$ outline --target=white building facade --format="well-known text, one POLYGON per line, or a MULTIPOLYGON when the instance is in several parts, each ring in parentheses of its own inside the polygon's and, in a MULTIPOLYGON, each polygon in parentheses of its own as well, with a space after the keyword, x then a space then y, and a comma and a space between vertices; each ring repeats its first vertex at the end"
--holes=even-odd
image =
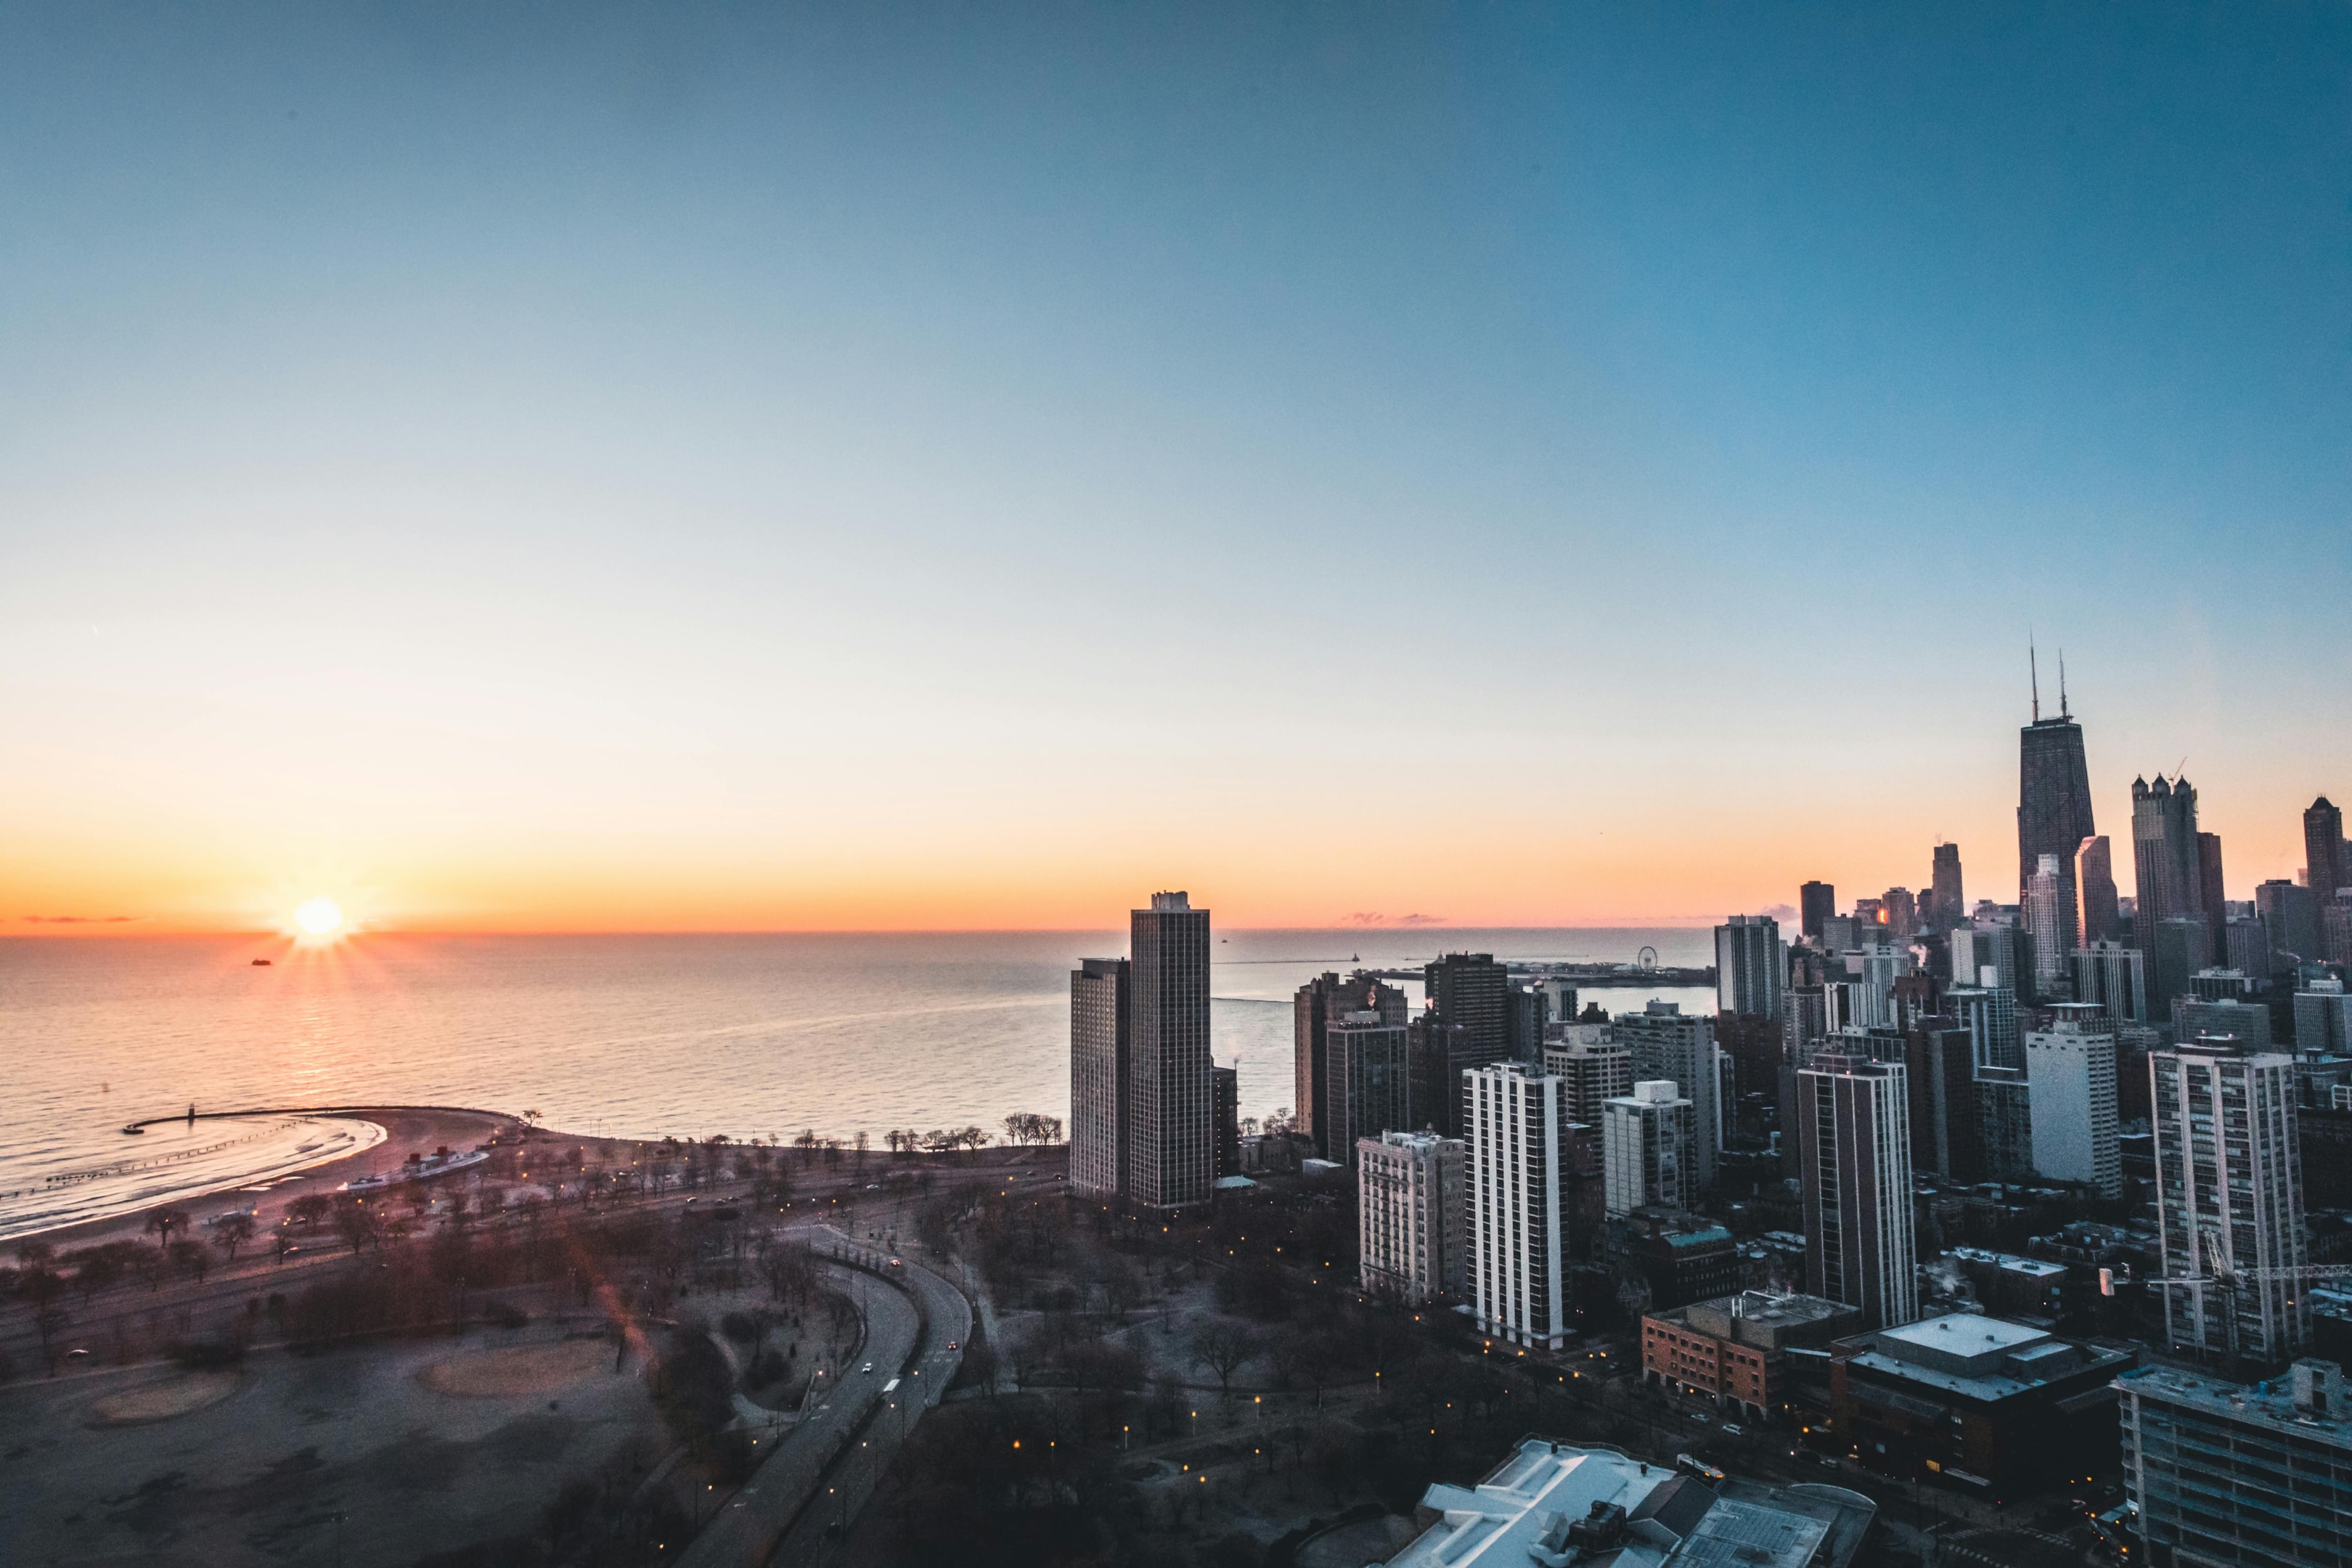
POLYGON ((1687 1210, 1695 1205, 1696 1144, 1699 1136, 1695 1105, 1673 1081, 1651 1080, 1634 1083, 1631 1094, 1603 1101, 1601 1121, 1605 1211, 1610 1217, 1622 1217, 1639 1206, 1652 1205, 1687 1210))
POLYGON ((1560 1173, 1570 1126, 1563 1079, 1552 1075, 1533 1073, 1515 1062, 1464 1069, 1468 1266, 1465 1293, 1484 1332, 1523 1345, 1558 1349, 1566 1337, 1562 1280, 1563 1240, 1560 1210, 1560 1173))
POLYGON ((2116 1037, 2104 1008, 2097 1004, 2081 1003, 2056 1005, 2024 1037, 2033 1169, 2043 1179, 2089 1184, 2105 1198, 2122 1195, 2116 1097, 2116 1037))
POLYGON ((2184 1283, 2164 1286, 2168 1338, 2172 1350, 2215 1358, 2243 1356, 2258 1363, 2284 1361, 2298 1353, 2309 1341, 2311 1308, 2307 1285, 2292 1275, 2307 1264, 2292 1057, 2274 1053, 2242 1053, 2229 1046, 2191 1044, 2149 1055, 2161 1275, 2184 1283))

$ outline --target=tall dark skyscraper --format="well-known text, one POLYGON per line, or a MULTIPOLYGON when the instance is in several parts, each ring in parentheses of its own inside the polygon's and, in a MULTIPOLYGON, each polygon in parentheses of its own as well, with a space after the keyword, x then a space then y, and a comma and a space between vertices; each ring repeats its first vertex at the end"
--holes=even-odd
POLYGON ((2226 930, 2227 917, 2221 841, 2217 834, 2200 831, 2197 836, 2200 910, 2209 929, 2209 952, 2216 963, 2221 962, 2226 951, 2226 930))
POLYGON ((1215 1126, 1210 1035, 1210 914, 1191 908, 1185 892, 1155 892, 1149 909, 1131 911, 1129 1082, 1125 1134, 1128 1152, 1125 1196, 1141 1205, 1163 1207, 1202 1202, 1211 1195, 1214 1178, 1215 1126))
POLYGON ((2149 934, 2161 921, 2180 918, 2205 919, 2205 900, 2202 894, 2194 788, 2183 778, 2168 781, 2160 774, 2153 785, 2136 778, 2132 788, 2136 889, 2136 946, 2153 952, 2149 934))
POLYGON ((2104 835, 2085 839, 2077 857, 2077 881, 2081 903, 2082 923, 2078 944, 2084 947, 2098 942, 2116 941, 2119 921, 2118 894, 2113 877, 2110 840, 2104 835))
POLYGON ((2352 867, 2347 864, 2342 812, 2322 795, 2303 815, 2308 886, 2316 900, 2323 905, 2333 900, 2338 889, 2352 885, 2352 867))
POLYGON ((2075 858, 2083 841, 2095 834, 2082 729, 2067 713, 2062 671, 2060 717, 2044 721, 2039 714, 2037 685, 2033 721, 2021 731, 2021 803, 2018 810, 2020 899, 2035 873, 2042 855, 2059 858, 2060 948, 2069 952, 2078 943, 2079 893, 2075 886, 2075 858))
MULTIPOLYGON (((1835 914, 1835 895, 1833 885, 1816 880, 1804 883, 1801 889, 1801 932, 1805 940, 1817 945, 1822 942, 1824 921, 1835 914)), ((1957 877, 1957 858, 1954 870, 1957 877)))
POLYGON ((1956 844, 1939 843, 1934 847, 1928 923, 1930 929, 1937 931, 1948 930, 1967 919, 1959 849, 1956 844))
POLYGON ((1360 971, 1344 979, 1328 971, 1299 988, 1294 998, 1295 1087, 1293 1110, 1295 1129, 1313 1138, 1318 1157, 1346 1160, 1347 1152, 1333 1152, 1330 1126, 1328 1030, 1330 1025, 1362 1011, 1379 1012, 1386 1022, 1402 1026, 1408 1009, 1403 993, 1360 971))
POLYGON ((1440 1021, 1470 1030, 1469 1047, 1486 1060, 1498 1060, 1511 1054, 1513 1010, 1507 970, 1488 953, 1448 953, 1424 966, 1425 995, 1440 1021))
POLYGON ((1076 1192, 1115 1197, 1123 1193, 1128 1151, 1124 1132, 1130 1079, 1129 1043, 1129 964, 1127 959, 1086 959, 1071 977, 1071 1049, 1072 1062, 1068 1183, 1076 1192))

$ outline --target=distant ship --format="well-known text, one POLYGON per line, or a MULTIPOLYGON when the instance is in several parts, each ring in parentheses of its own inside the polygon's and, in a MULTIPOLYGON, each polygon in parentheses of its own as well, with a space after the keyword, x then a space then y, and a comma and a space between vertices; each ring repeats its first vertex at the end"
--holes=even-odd
POLYGON ((271 966, 274 962, 267 958, 256 958, 250 961, 252 966, 271 966))
POLYGON ((143 1135, 146 1131, 143 1127, 134 1123, 126 1125, 119 1130, 123 1135, 143 1135))

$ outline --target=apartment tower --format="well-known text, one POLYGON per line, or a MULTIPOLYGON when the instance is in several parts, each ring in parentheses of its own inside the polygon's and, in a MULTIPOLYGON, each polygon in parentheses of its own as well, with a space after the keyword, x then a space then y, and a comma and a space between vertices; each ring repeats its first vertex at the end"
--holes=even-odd
POLYGON ((1518 1063, 1501 1062, 1464 1072, 1468 1202, 1468 1297, 1482 1332, 1526 1346, 1559 1349, 1566 1336, 1560 1179, 1570 1134, 1561 1079, 1530 1072, 1518 1063))
POLYGON ((2184 1283, 2163 1286, 2168 1342, 2176 1352, 2261 1363, 2283 1363, 2300 1352, 2309 1338, 2311 1309, 2306 1288, 2292 1273, 2306 1264, 2294 1060, 2285 1054, 2241 1052, 2234 1041, 2198 1040, 2149 1054, 2161 1277, 2184 1283))
POLYGON ((1129 964, 1127 959, 1087 958, 1071 975, 1071 1108, 1068 1182, 1074 1192, 1113 1198, 1123 1194, 1127 1158, 1125 1110, 1129 1088, 1129 964))
POLYGON ((1799 1070, 1797 1098, 1802 1212, 1806 1232, 1808 1292, 1862 1309, 1864 1328, 1893 1328, 1917 1317, 1906 1073, 1902 1064, 1825 1050, 1799 1070))
POLYGON ((1131 1202, 1150 1207, 1169 1207, 1204 1202, 1213 1190, 1215 1134, 1210 1026, 1210 913, 1191 909, 1186 892, 1154 892, 1150 909, 1132 910, 1129 993, 1129 1089, 1125 1136, 1128 1151, 1125 1194, 1131 1202))

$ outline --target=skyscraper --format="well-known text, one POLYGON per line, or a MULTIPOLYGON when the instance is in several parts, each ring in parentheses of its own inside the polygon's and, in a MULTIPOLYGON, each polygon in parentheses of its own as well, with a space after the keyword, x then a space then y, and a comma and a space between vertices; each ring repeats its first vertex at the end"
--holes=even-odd
POLYGON ((1377 1008, 1335 1016, 1327 1026, 1327 1080, 1323 1121, 1335 1159, 1352 1163, 1360 1142, 1391 1131, 1411 1131, 1409 1027, 1402 1020, 1391 1022, 1377 1008))
POLYGON ((2240 1052, 2231 1045, 2197 1041, 2149 1055, 2161 1277, 2185 1282, 2163 1287, 2168 1342, 2174 1351, 2275 1363, 2297 1354, 2308 1339, 2311 1308, 2307 1288, 2291 1273, 2306 1263, 2293 1059, 2283 1054, 2240 1052), (2246 1278, 2254 1271, 2279 1271, 2278 1279, 2246 1278))
POLYGON ((1698 1199, 1693 1167, 1698 1129, 1693 1102, 1671 1081, 1637 1081, 1630 1094, 1605 1100, 1602 1109, 1602 1149, 1605 1211, 1610 1217, 1621 1217, 1640 1207, 1653 1205, 1687 1211, 1698 1199))
POLYGON ((2317 903, 2332 902, 2339 889, 2352 885, 2352 867, 2347 864, 2342 812, 2323 795, 2303 814, 2307 885, 2317 903))
POLYGON ((2183 917, 2204 918, 2204 899, 2200 884, 2195 791, 2184 778, 2168 781, 2160 774, 2153 785, 2136 778, 2132 788, 2136 881, 2136 945, 2151 949, 2147 933, 2162 920, 2183 917))
POLYGON ((1572 1121, 1597 1129, 1601 1125, 1601 1106, 1606 1100, 1631 1093, 1635 1079, 1631 1051, 1612 1037, 1610 1026, 1592 1024, 1567 1025, 1564 1037, 1544 1047, 1540 1070, 1561 1078, 1565 1083, 1569 1115, 1572 1121))
POLYGON ((1787 968, 1786 948, 1780 936, 1777 920, 1764 916, 1734 915, 1715 930, 1718 986, 1718 1011, 1772 1020, 1780 1017, 1781 993, 1787 968))
POLYGON ((2032 956, 2032 993, 2037 998, 2053 998, 2063 984, 2070 982, 2068 964, 2075 944, 2071 934, 2074 923, 2062 907, 2067 895, 2067 879, 2062 874, 2062 856, 2045 853, 2039 858, 2035 872, 2028 879, 2021 899, 2022 921, 2031 942, 2032 956))
POLYGON ((1213 1180, 1218 1180, 1240 1174, 1238 1068, 1212 1067, 1213 1133, 1213 1180))
POLYGON ((1411 1075, 1410 1124, 1416 1130, 1433 1131, 1446 1137, 1465 1138, 1463 1072, 1466 1069, 1511 1059, 1507 1043, 1478 1045, 1468 1026, 1446 1023, 1433 1008, 1412 1017, 1406 1029, 1411 1075))
POLYGON ((1632 1053, 1635 1082, 1662 1079, 1676 1083, 1695 1106, 1697 1128, 1693 1175, 1701 1193, 1715 1184, 1723 1132, 1720 1051, 1712 1017, 1683 1015, 1675 1004, 1653 1000, 1641 1013, 1618 1015, 1612 1026, 1612 1036, 1632 1053))
POLYGON ((2142 917, 2147 949, 2149 991, 2148 1001, 2151 1021, 2168 1017, 2173 999, 2190 993, 2193 975, 2210 965, 2207 929, 2201 913, 2167 917, 2148 925, 2142 917))
POLYGON ((2112 1021, 2119 1025, 2148 1022, 2147 985, 2143 954, 2137 949, 2127 948, 2102 940, 2078 949, 2073 956, 2074 995, 2077 1001, 2100 1005, 2112 1021))
POLYGON ((2221 839, 2217 834, 2200 831, 2197 836, 2200 913, 2208 927, 2209 952, 2217 957, 2226 951, 2227 900, 2225 897, 2221 839))
POLYGON ((1889 889, 1882 897, 1881 907, 1885 918, 1885 934, 1897 942, 1906 942, 1921 929, 1917 901, 1908 889, 1897 887, 1889 889))
POLYGON ((1129 1084, 1129 966, 1128 959, 1086 959, 1071 975, 1071 1111, 1068 1182, 1074 1192, 1114 1198, 1122 1193, 1127 1163, 1126 1112, 1129 1084))
POLYGON ((1129 1075, 1126 1197, 1151 1208, 1203 1202, 1213 1188, 1215 1134, 1210 1038, 1210 911, 1192 910, 1184 891, 1154 892, 1150 909, 1131 911, 1129 1075))
POLYGON ((2100 1005, 2077 1002, 2053 1006, 2024 1037, 2033 1170, 2042 1179, 2086 1184, 2106 1199, 2122 1195, 2116 1097, 2116 1050, 2114 1026, 2100 1005))
POLYGON ((1516 1062, 1500 1062, 1465 1072, 1468 1205, 1468 1296, 1482 1331, 1523 1345, 1558 1349, 1566 1333, 1562 1279, 1561 1168, 1570 1133, 1560 1079, 1533 1073, 1516 1062))
POLYGON ((1443 1022, 1468 1028, 1473 1050, 1495 1053, 1485 1059, 1498 1059, 1511 1051, 1513 1017, 1511 989, 1507 968, 1487 953, 1447 953, 1424 966, 1425 997, 1429 1007, 1443 1022))
POLYGON ((1934 847, 1931 878, 1930 911, 1930 929, 1939 931, 1947 930, 1967 918, 1960 856, 1958 844, 1939 843, 1934 847))
POLYGON ((2119 925, 2118 893, 2113 876, 2110 840, 2104 835, 2084 839, 2076 858, 2077 881, 2082 908, 2081 943, 2116 941, 2119 925))
POLYGON ((2311 889, 2285 879, 2269 879, 2258 885, 2255 891, 2256 910, 2265 928, 2273 952, 2290 954, 2305 963, 2316 960, 2321 951, 2319 908, 2311 889))
POLYGON ((1902 1064, 1823 1051, 1800 1070, 1798 1100, 1802 1205, 1807 1242, 1807 1292, 1862 1308, 1867 1328, 1890 1328, 1912 1321, 1917 1315, 1906 1071, 1902 1064))
POLYGON ((1819 946, 1823 937, 1823 921, 1835 914, 1835 897, 1833 885, 1813 879, 1801 885, 1801 934, 1807 941, 1819 946))
POLYGON ((1948 1019, 1927 1019, 1906 1032, 1906 1064, 1914 1170, 1971 1184, 1984 1178, 1973 1046, 1969 1031, 1950 1026, 1948 1019))
POLYGON ((1360 970, 1345 979, 1328 971, 1300 987, 1294 996, 1294 1127, 1313 1139, 1318 1157, 1334 1158, 1326 1124, 1328 1085, 1327 1029, 1331 1019, 1368 1011, 1377 1012, 1384 1020, 1402 1025, 1406 1019, 1407 1003, 1403 992, 1360 970))
POLYGON ((2062 676, 2060 717, 2043 721, 2039 714, 2037 682, 2033 721, 2021 731, 2021 802, 2018 812, 2020 896, 2046 854, 2059 858, 2062 952, 2070 952, 2080 939, 2076 925, 2079 910, 2074 858, 2084 839, 2095 835, 2082 729, 2067 713, 2062 676))

